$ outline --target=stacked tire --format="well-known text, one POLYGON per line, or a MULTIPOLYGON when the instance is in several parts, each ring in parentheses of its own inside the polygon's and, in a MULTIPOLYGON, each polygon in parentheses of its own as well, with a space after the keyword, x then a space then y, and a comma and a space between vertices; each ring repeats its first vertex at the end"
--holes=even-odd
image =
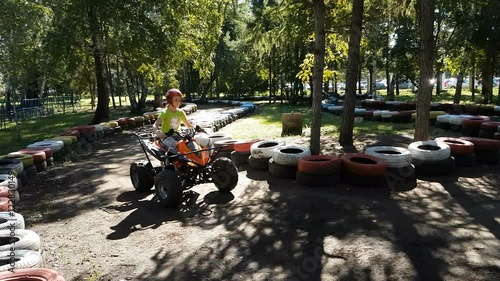
POLYGON ((371 155, 360 153, 346 153, 341 158, 341 167, 342 171, 341 176, 341 181, 347 184, 359 187, 368 188, 380 188, 386 186, 385 175, 387 168, 387 163, 383 160, 377 157, 371 155))
POLYGON ((234 149, 231 153, 230 157, 233 162, 237 165, 239 165, 248 164, 248 160, 251 155, 251 146, 255 143, 259 142, 261 140, 239 140, 235 142, 234 141, 233 147, 234 145, 234 149))
POLYGON ((455 165, 464 167, 476 165, 476 157, 474 144, 471 142, 463 139, 448 137, 440 137, 435 139, 436 142, 441 142, 447 144, 450 148, 450 153, 455 159, 455 165))
POLYGON ((296 178, 298 162, 301 158, 312 155, 310 149, 306 147, 295 145, 286 145, 279 147, 275 148, 272 152, 272 156, 269 160, 268 167, 269 173, 274 176, 280 178, 296 178))
POLYGON ((479 137, 481 138, 494 139, 500 125, 500 122, 482 122, 480 126, 479 137))
POLYGON ((341 159, 337 157, 328 155, 311 155, 300 158, 297 163, 296 181, 300 184, 304 186, 314 187, 315 186, 332 186, 338 184, 340 181, 341 159))
POLYGON ((500 141, 498 140, 480 138, 470 137, 461 137, 460 139, 468 141, 474 144, 474 150, 476 155, 476 159, 477 163, 491 165, 495 165, 499 163, 499 159, 500 141))
POLYGON ((269 162, 273 155, 273 151, 275 148, 279 148, 285 145, 284 141, 270 140, 262 140, 251 145, 250 150, 251 154, 248 159, 248 163, 251 168, 258 170, 269 170, 269 162))
POLYGON ((369 147, 365 150, 365 154, 373 156, 383 160, 387 163, 387 169, 384 175, 387 186, 392 190, 407 190, 415 188, 417 184, 417 181, 415 171, 415 167, 412 163, 412 158, 411 153, 408 149, 399 147, 389 146, 375 146, 373 147, 369 147))
POLYGON ((417 175, 428 176, 440 176, 452 173, 455 169, 455 159, 451 155, 450 147, 446 143, 433 141, 419 141, 411 143, 408 147, 408 150, 410 150, 412 158, 412 163, 415 167, 417 175))
POLYGON ((462 134, 465 136, 474 137, 478 137, 482 123, 485 122, 489 121, 489 118, 487 117, 475 116, 477 117, 471 117, 464 120, 463 119, 462 128, 462 134))

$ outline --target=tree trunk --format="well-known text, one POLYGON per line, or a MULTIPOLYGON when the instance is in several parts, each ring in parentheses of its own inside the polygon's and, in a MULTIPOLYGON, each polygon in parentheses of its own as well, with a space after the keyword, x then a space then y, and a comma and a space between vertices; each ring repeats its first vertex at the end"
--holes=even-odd
POLYGON ((118 56, 116 59, 117 77, 117 92, 119 100, 119 104, 120 108, 122 106, 121 99, 121 85, 120 70, 118 56))
POLYGON ((387 100, 392 101, 394 101, 395 97, 394 96, 394 92, 392 82, 392 75, 390 72, 388 60, 388 57, 386 60, 385 72, 386 70, 387 92, 387 100))
POLYGON ((89 23, 91 34, 93 53, 95 64, 95 71, 97 87, 97 107, 93 117, 92 124, 97 124, 103 121, 109 120, 109 97, 108 93, 106 89, 106 84, 104 74, 104 65, 103 56, 104 58, 103 47, 99 27, 98 16, 95 10, 94 3, 90 2, 88 7, 88 11, 89 23))
POLYGON ((493 81, 493 73, 495 50, 494 43, 493 45, 492 40, 489 40, 486 47, 486 56, 483 64, 482 71, 482 88, 483 104, 487 104, 491 101, 492 103, 493 81))
POLYGON ((395 82, 395 90, 396 92, 395 91, 396 96, 399 96, 400 94, 399 82, 399 78, 397 74, 394 74, 395 78, 394 76, 395 82))
POLYGON ((114 94, 114 90, 112 78, 111 65, 111 61, 109 57, 110 56, 106 56, 106 69, 109 87, 113 108, 114 109, 116 109, 116 104, 114 94))
POLYGON ((346 80, 346 89, 344 103, 343 116, 340 131, 339 141, 342 146, 352 146, 353 142, 354 112, 356 100, 356 80, 358 68, 360 61, 360 45, 362 28, 362 24, 364 5, 364 0, 354 0, 353 5, 353 9, 351 23, 348 56, 348 60, 346 80))
POLYGON ((369 94, 373 95, 375 88, 375 80, 374 65, 372 64, 370 64, 369 69, 369 79, 368 90, 369 94))
POLYGON ((463 80, 463 71, 461 70, 458 76, 454 98, 454 104, 460 104, 462 88, 463 80))
POLYGON ((325 19, 326 9, 324 0, 314 0, 313 5, 314 5, 315 23, 315 49, 313 71, 313 85, 316 85, 312 89, 312 119, 310 143, 311 155, 319 155, 321 151, 320 147, 321 125, 321 116, 322 112, 321 110, 322 90, 321 86, 323 78, 325 50, 325 19))
POLYGON ((429 136, 429 115, 433 86, 431 82, 433 75, 433 61, 434 37, 433 33, 434 25, 434 0, 419 0, 418 6, 419 10, 420 36, 420 85, 417 99, 416 122, 414 137, 416 141, 428 140, 429 136))
POLYGON ((361 95, 362 95, 362 91, 361 80, 362 72, 361 63, 360 61, 358 68, 357 84, 358 88, 358 94, 361 95))

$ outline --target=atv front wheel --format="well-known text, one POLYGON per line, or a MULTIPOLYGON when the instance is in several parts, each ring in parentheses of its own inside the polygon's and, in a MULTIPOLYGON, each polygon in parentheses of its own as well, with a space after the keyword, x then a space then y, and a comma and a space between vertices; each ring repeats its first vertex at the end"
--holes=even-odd
POLYGON ((229 159, 225 157, 222 157, 215 160, 212 165, 212 180, 216 187, 222 192, 228 192, 235 188, 237 184, 238 180, 238 173, 236 165, 229 159))
POLYGON ((151 190, 154 184, 154 176, 151 165, 146 161, 139 161, 137 162, 133 162, 130 166, 130 175, 131 181, 134 187, 137 191, 143 192, 151 190))
POLYGON ((164 170, 157 174, 155 182, 155 190, 156 196, 159 200, 162 205, 169 208, 175 208, 179 205, 182 198, 182 194, 183 190, 181 182, 177 176, 176 172, 171 170, 164 170))

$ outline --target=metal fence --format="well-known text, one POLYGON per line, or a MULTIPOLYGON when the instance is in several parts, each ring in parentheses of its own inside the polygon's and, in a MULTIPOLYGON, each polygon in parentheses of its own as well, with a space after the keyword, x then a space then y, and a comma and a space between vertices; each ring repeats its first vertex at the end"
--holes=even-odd
POLYGON ((30 99, 25 99, 18 101, 11 101, 10 103, 4 102, 0 102, 0 130, 6 128, 9 123, 20 122, 30 119, 53 115, 59 113, 65 114, 67 112, 73 112, 80 107, 80 102, 79 98, 72 96, 59 96, 57 97, 53 97, 30 99))

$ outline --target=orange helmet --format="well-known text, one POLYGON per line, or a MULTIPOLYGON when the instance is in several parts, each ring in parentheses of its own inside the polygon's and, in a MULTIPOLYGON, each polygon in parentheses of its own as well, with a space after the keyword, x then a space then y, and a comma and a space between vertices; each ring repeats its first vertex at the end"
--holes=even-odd
POLYGON ((174 96, 178 96, 182 98, 183 96, 182 92, 178 89, 173 88, 173 89, 168 90, 166 94, 167 102, 168 104, 172 104, 172 99, 174 96))

